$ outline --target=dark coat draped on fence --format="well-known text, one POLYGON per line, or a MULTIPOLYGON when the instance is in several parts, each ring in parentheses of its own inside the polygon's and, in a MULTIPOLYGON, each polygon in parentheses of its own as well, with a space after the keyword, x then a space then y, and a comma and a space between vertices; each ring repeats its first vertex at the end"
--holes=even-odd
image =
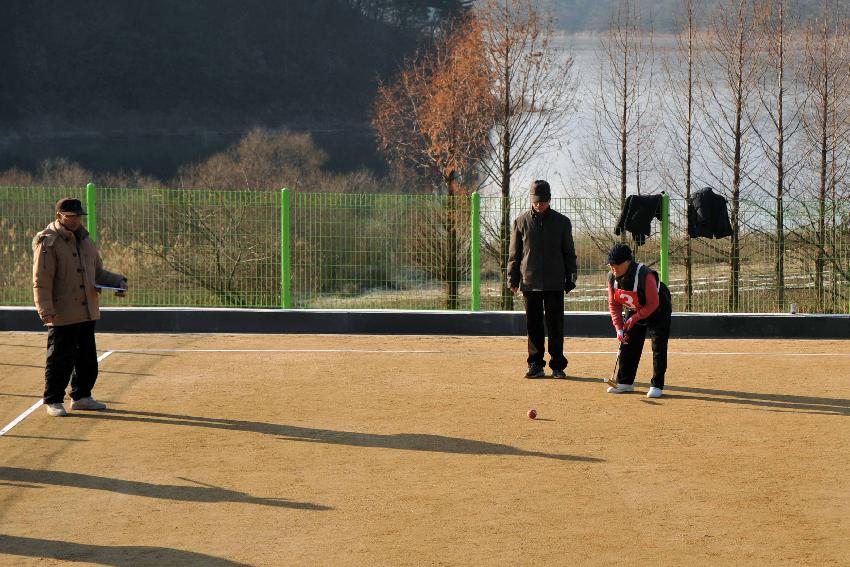
POLYGON ((619 235, 625 230, 631 232, 637 246, 643 245, 647 236, 651 235, 651 222, 653 218, 661 220, 661 195, 630 195, 626 200, 615 228, 615 234, 619 235))
POLYGON ((711 187, 706 187, 693 193, 688 204, 687 214, 688 218, 688 233, 690 237, 722 238, 732 235, 732 229, 729 218, 726 199, 720 195, 714 193, 711 187))

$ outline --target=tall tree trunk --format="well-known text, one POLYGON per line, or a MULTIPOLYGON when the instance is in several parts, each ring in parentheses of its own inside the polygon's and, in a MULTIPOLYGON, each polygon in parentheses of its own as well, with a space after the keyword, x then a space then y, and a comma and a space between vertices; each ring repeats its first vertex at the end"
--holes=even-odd
POLYGON ((513 310, 513 298, 508 283, 508 275, 507 270, 509 255, 509 249, 511 233, 511 178, 510 174, 511 154, 511 147, 510 130, 507 123, 510 103, 509 93, 505 92, 505 123, 503 127, 502 144, 501 214, 500 227, 501 246, 500 263, 500 270, 502 275, 501 298, 501 310, 513 310))
POLYGON ((824 291, 823 276, 825 260, 824 255, 825 225, 825 205, 827 190, 828 136, 828 119, 830 99, 829 94, 829 75, 826 71, 828 62, 825 47, 823 66, 824 72, 823 83, 821 123, 820 158, 820 173, 818 202, 818 225, 816 237, 817 245, 815 268, 815 286, 818 309, 822 308, 824 291))
POLYGON ((447 203, 444 213, 444 227, 446 231, 446 250, 444 256, 444 280, 445 304, 447 309, 454 310, 459 308, 459 282, 460 276, 458 246, 457 223, 458 216, 457 212, 456 179, 453 173, 446 182, 449 189, 447 203))
MULTIPOLYGON (((628 50, 624 48, 623 55, 623 102, 620 129, 620 141, 621 147, 620 166, 620 209, 622 210, 625 206, 627 191, 627 148, 628 134, 627 129, 628 107, 628 50)), ((626 243, 626 230, 621 231, 621 242, 626 243)))
MULTIPOLYGON (((502 278, 500 298, 501 298, 501 309, 507 311, 513 311, 513 296, 509 287, 507 270, 508 266, 511 231, 511 153, 512 145, 510 124, 511 114, 511 70, 510 59, 511 45, 507 44, 505 48, 505 62, 503 66, 502 87, 502 93, 503 107, 502 111, 501 170, 501 195, 500 244, 500 270, 502 278)), ((509 36, 508 21, 505 18, 505 36, 509 36)), ((506 1, 505 10, 509 7, 506 1)))
POLYGON ((824 112, 824 127, 822 139, 821 154, 821 162, 820 183, 818 199, 818 225, 816 237, 817 245, 815 268, 815 285, 818 310, 823 306, 824 290, 825 240, 825 209, 827 190, 827 165, 828 157, 826 122, 826 112, 824 112))
POLYGON ((784 0, 779 4, 779 23, 778 78, 778 84, 779 90, 777 104, 777 178, 775 211, 776 223, 776 239, 777 245, 775 267, 775 283, 777 290, 777 298, 779 310, 783 312, 785 301, 784 268, 785 240, 783 199, 784 195, 784 141, 785 136, 783 118, 784 96, 784 0))
MULTIPOLYGON (((838 140, 832 145, 830 165, 831 220, 830 241, 830 255, 832 264, 831 293, 831 304, 827 312, 835 313, 839 306, 839 295, 838 291, 839 279, 839 271, 835 265, 838 261, 838 255, 837 232, 838 228, 836 215, 838 207, 837 194, 837 150, 838 140)), ((832 112, 832 131, 837 133, 836 116, 837 112, 832 112)))
MULTIPOLYGON (((693 6, 690 0, 687 5, 688 13, 688 77, 687 118, 687 146, 684 214, 687 220, 687 210, 691 195, 692 169, 693 97, 693 6)), ((686 311, 692 311, 693 290, 692 271, 692 244, 690 235, 686 229, 685 233, 686 245, 685 264, 686 280, 685 284, 686 304, 686 311)))
POLYGON ((730 253, 730 290, 728 307, 731 312, 737 312, 739 305, 740 259, 739 226, 740 197, 741 143, 741 125, 742 115, 741 100, 737 104, 736 115, 734 160, 733 171, 731 223, 732 229, 730 253))
POLYGON ((737 68, 736 111, 734 133, 734 151, 732 193, 732 205, 731 222, 732 228, 730 258, 730 285, 728 306, 731 313, 739 310, 739 303, 740 265, 741 267, 739 233, 740 189, 741 179, 742 141, 743 95, 743 85, 744 37, 743 14, 740 14, 739 21, 737 55, 737 68))

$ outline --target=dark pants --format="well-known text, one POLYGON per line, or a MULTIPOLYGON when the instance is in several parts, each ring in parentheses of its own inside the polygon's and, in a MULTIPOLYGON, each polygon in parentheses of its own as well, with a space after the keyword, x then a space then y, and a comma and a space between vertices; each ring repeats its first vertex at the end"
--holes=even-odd
POLYGON ((653 361, 653 373, 651 385, 660 389, 664 388, 665 375, 667 366, 667 355, 671 318, 669 314, 663 315, 659 313, 659 317, 650 317, 645 324, 637 324, 627 333, 628 343, 620 346, 620 357, 617 381, 622 384, 633 384, 635 379, 647 333, 652 340, 653 361))
POLYGON ((90 397, 98 375, 98 366, 95 339, 95 321, 90 321, 70 325, 50 327, 48 331, 47 352, 45 375, 44 404, 62 403, 69 380, 72 387, 70 397, 74 400, 90 397))
POLYGON ((529 365, 545 366, 544 357, 544 319, 546 331, 548 329, 548 351, 550 355, 549 366, 554 370, 564 370, 567 366, 568 362, 563 353, 564 331, 564 290, 555 291, 523 291, 527 325, 528 345, 528 356, 527 361, 529 365))

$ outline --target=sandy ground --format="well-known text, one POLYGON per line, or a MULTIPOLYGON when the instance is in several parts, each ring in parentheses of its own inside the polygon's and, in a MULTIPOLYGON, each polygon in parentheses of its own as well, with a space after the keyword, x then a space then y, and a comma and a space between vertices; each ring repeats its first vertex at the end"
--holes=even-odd
MULTIPOLYGON (((98 335, 99 351, 116 350, 103 361, 95 396, 110 404, 107 412, 75 412, 67 418, 49 418, 41 407, 0 439, 0 564, 9 565, 358 565, 849 565, 850 549, 850 341, 672 340, 666 397, 654 401, 645 397, 652 357, 644 355, 637 394, 608 395, 601 380, 613 370, 613 340, 568 339, 568 380, 525 380, 524 338, 243 335, 98 335), (155 349, 226 349, 230 352, 186 352, 155 349), (532 406, 540 413, 536 421, 525 416, 532 406)), ((0 429, 38 401, 42 386, 45 334, 4 332, 0 336, 0 429)))

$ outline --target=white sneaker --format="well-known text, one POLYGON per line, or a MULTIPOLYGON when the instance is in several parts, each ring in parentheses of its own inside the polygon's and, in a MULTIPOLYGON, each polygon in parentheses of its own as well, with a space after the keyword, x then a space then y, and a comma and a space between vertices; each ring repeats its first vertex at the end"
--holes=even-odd
POLYGON ((72 410, 103 410, 107 408, 106 404, 97 401, 90 397, 82 398, 78 400, 73 401, 71 407, 72 410))
POLYGON ((612 386, 607 389, 607 392, 616 394, 634 391, 634 384, 619 384, 615 387, 612 386))
POLYGON ((47 410, 48 415, 55 417, 68 416, 67 412, 64 407, 63 403, 54 403, 50 404, 45 404, 46 412, 47 410))
POLYGON ((659 388, 655 387, 650 387, 646 395, 647 398, 658 398, 662 397, 663 393, 663 390, 659 388))

